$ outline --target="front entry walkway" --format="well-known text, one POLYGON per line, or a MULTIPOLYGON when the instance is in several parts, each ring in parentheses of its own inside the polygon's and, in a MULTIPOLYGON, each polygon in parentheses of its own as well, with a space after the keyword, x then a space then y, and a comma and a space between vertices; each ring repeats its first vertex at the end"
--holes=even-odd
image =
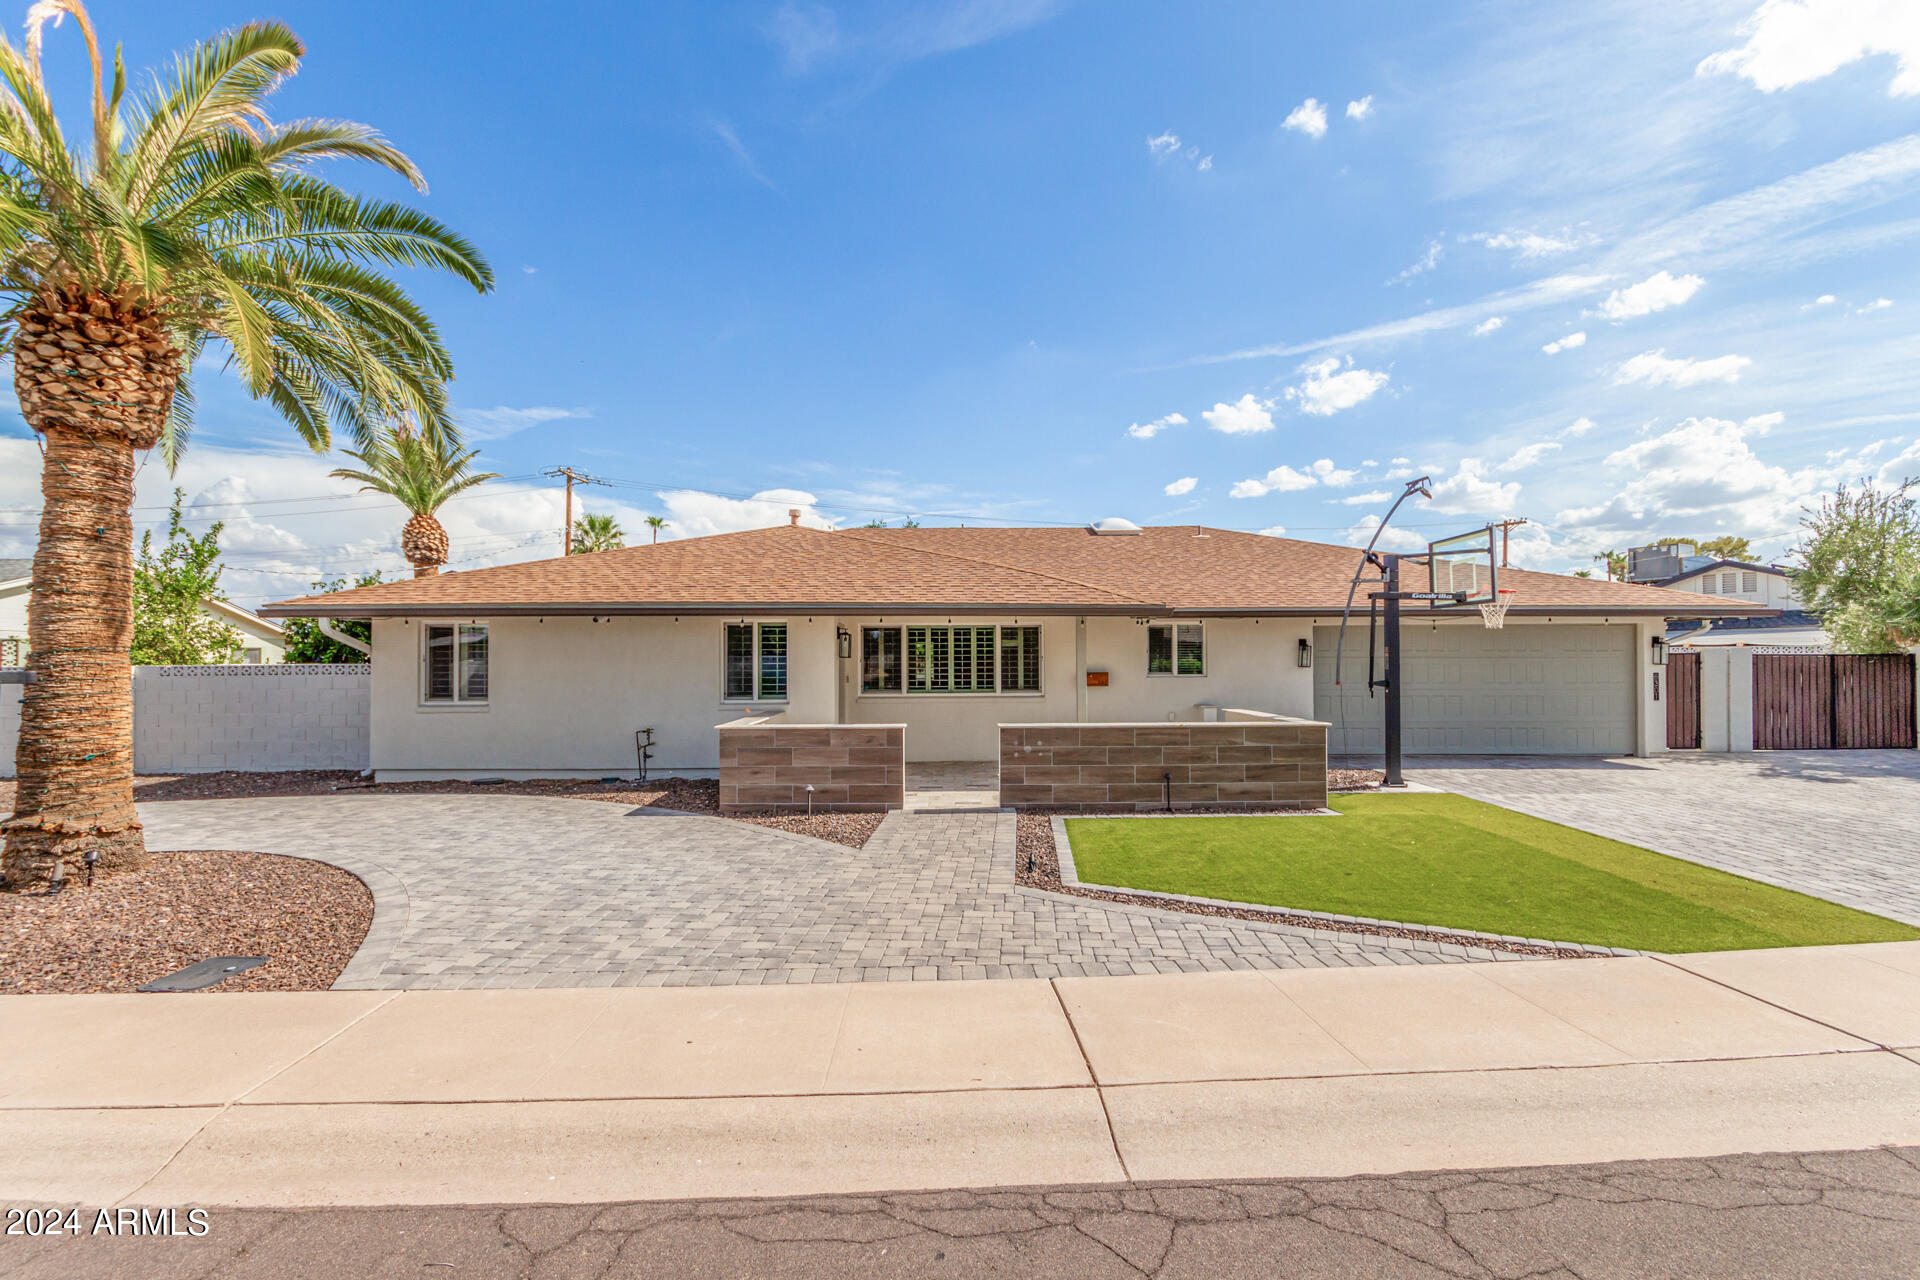
POLYGON ((1920 751, 1679 753, 1651 758, 1553 757, 1415 757, 1407 762, 1407 779, 1910 923, 1920 920, 1920 751))
POLYGON ((344 867, 367 880, 377 900, 370 937, 336 986, 360 988, 659 986, 1006 978, 1384 965, 1517 957, 1437 943, 1177 914, 1055 895, 1015 886, 1015 817, 1002 813, 892 813, 862 850, 721 818, 537 796, 305 796, 142 804, 150 848, 247 850, 315 857, 344 867))
POLYGON ((996 809, 1000 807, 997 763, 989 761, 910 762, 907 766, 905 808, 911 811, 962 809, 996 809))

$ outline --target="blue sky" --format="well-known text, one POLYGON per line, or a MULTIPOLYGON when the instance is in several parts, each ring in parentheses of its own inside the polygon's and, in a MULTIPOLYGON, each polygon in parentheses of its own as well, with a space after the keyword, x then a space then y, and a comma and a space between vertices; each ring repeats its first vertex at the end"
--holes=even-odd
MULTIPOLYGON (((1514 555, 1532 567, 1580 568, 1595 551, 1665 534, 1746 533, 1768 557, 1786 554, 1800 506, 1844 478, 1920 474, 1915 251, 1920 242, 1920 7, 1896 0, 1167 6, 1051 0, 462 7, 218 0, 160 6, 98 0, 94 18, 137 67, 251 16, 282 16, 310 45, 306 68, 277 98, 282 117, 327 114, 375 124, 418 160, 433 186, 422 206, 476 240, 500 273, 495 295, 417 279, 456 356, 455 400, 489 467, 510 476, 444 511, 462 565, 528 558, 555 549, 559 498, 539 472, 565 463, 621 482, 587 497, 632 528, 657 512, 675 537, 780 521, 798 504, 813 522, 1077 522, 1112 514, 1352 542, 1415 470, 1439 482, 1435 502, 1402 510, 1413 539, 1524 515, 1514 555)), ((398 508, 334 481, 275 418, 210 367, 194 449, 179 476, 203 519, 226 518, 232 594, 246 602, 296 593, 316 574, 397 566, 398 508)), ((0 555, 29 550, 38 463, 17 413, 0 427, 0 555)), ((47 61, 71 108, 82 102, 81 49, 71 26, 51 35, 47 61)), ((142 472, 139 520, 157 520, 169 482, 156 461, 142 472)), ((373 174, 339 174, 368 190, 405 193, 373 174)))

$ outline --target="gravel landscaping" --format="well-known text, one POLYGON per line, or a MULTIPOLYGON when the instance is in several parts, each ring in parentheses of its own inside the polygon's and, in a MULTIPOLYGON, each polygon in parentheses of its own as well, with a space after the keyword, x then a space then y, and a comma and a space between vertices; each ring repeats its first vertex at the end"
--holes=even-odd
POLYGON ((312 860, 246 852, 192 851, 155 853, 142 871, 102 879, 90 890, 78 876, 58 895, 0 892, 0 994, 128 992, 197 961, 216 956, 268 956, 267 964, 233 975, 210 991, 307 991, 328 989, 356 952, 372 921, 373 897, 361 880, 336 867, 312 860))
MULTIPOLYGON (((515 794, 598 800, 632 807, 647 806, 718 816, 718 780, 663 777, 646 783, 563 780, 506 781, 483 785, 455 780, 372 784, 352 771, 315 771, 225 772, 135 778, 136 802, 320 795, 360 792, 379 794, 515 794)), ((856 848, 864 846, 885 815, 878 813, 767 814, 725 815, 736 820, 819 838, 856 848)), ((12 813, 15 784, 13 779, 0 779, 0 813, 12 813)))

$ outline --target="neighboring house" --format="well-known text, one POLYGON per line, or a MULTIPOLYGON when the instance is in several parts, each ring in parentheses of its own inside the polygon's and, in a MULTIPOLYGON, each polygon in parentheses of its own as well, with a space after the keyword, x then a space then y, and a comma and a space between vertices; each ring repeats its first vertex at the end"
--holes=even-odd
MULTIPOLYGON (((21 666, 26 657, 32 565, 31 558, 0 559, 0 666, 21 666)), ((224 600, 202 601, 202 612, 235 628, 242 636, 239 664, 278 663, 284 658, 283 628, 278 624, 224 600)))
POLYGON ((1826 649, 1832 644, 1818 617, 1804 609, 1787 570, 1779 566, 1692 555, 1684 557, 1682 569, 1651 584, 1725 601, 1732 600, 1777 611, 1770 615, 1731 619, 1688 616, 1670 622, 1668 637, 1671 643, 1688 647, 1738 645, 1826 649))
MULTIPOLYGON (((683 774, 717 769, 717 724, 765 710, 796 724, 904 724, 908 761, 994 760, 1002 723, 1151 722, 1205 718, 1204 707, 1244 708, 1329 721, 1334 753, 1379 750, 1381 702, 1368 696, 1366 594, 1348 631, 1341 685, 1333 682, 1339 619, 1360 554, 1354 549, 1191 526, 1140 529, 1119 521, 1086 528, 812 530, 794 525, 460 572, 266 605, 265 616, 372 620, 371 761, 379 777, 595 776, 632 770, 636 730, 654 730, 654 768, 683 774)), ((1505 630, 1488 631, 1472 609, 1445 617, 1411 605, 1405 636, 1407 750, 1431 752, 1649 753, 1665 749, 1664 706, 1656 700, 1655 649, 1668 617, 1702 610, 1691 597, 1657 588, 1512 570, 1500 580, 1517 591, 1505 630)), ((1739 616, 1755 610, 1731 601, 1703 606, 1709 614, 1739 616)))

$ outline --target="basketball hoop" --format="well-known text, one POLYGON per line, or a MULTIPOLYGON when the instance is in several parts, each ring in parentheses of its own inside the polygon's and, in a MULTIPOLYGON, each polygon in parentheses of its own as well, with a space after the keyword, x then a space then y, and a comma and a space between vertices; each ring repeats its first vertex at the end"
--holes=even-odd
POLYGON ((1492 600, 1479 603, 1478 607, 1486 629, 1502 629, 1506 615, 1515 591, 1510 588, 1498 588, 1492 600))

